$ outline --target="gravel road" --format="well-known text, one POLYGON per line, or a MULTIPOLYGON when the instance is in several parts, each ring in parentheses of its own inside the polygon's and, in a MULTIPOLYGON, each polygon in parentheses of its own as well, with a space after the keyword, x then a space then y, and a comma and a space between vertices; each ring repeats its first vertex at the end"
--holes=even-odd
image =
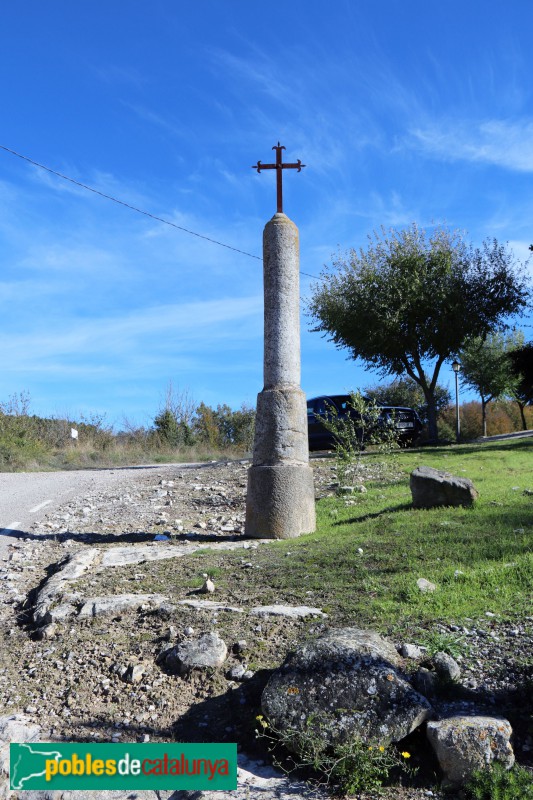
MULTIPOLYGON (((53 512, 76 496, 107 490, 136 479, 141 479, 148 471, 164 469, 172 465, 143 465, 130 468, 103 469, 54 472, 0 473, 0 559, 6 555, 9 537, 26 532, 46 514, 53 512)), ((181 464, 180 469, 199 465, 181 464)))

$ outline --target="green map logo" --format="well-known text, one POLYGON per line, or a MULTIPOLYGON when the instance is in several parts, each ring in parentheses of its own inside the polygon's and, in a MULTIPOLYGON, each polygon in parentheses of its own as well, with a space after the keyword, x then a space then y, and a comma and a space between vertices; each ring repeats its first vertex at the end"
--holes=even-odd
POLYGON ((145 789, 176 790, 237 789, 237 745, 217 743, 202 744, 162 743, 133 744, 83 743, 11 743, 10 748, 10 789, 15 790, 54 790, 58 789, 79 790, 138 790, 145 789))

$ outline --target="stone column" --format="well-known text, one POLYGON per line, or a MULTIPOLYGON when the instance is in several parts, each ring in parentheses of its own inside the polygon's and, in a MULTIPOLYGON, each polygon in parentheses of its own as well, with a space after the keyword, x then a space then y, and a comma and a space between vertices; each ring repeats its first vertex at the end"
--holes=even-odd
POLYGON ((250 537, 286 539, 314 531, 316 526, 313 474, 309 464, 306 399, 300 387, 299 246, 297 226, 284 214, 278 212, 265 226, 263 238, 265 307, 264 312, 264 389, 258 394, 253 460, 248 476, 245 532, 250 537))

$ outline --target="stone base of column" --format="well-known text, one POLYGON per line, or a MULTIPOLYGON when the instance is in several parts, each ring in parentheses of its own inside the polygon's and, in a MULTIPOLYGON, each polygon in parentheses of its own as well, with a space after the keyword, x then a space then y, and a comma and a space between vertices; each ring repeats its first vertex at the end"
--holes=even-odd
POLYGON ((252 466, 248 472, 248 481, 245 532, 247 536, 258 538, 291 539, 316 530, 314 485, 312 468, 304 464, 279 464, 272 466, 252 466))

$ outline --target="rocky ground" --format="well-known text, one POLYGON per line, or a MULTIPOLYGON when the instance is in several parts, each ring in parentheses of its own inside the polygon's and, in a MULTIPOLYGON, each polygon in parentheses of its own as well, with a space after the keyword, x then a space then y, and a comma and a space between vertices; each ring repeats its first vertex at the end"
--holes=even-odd
MULTIPOLYGON (((76 498, 19 539, 12 539, 6 561, 0 565, 0 714, 21 713, 28 724, 39 724, 43 741, 236 741, 249 757, 264 758, 268 751, 255 734, 261 693, 270 669, 281 663, 287 651, 305 636, 335 623, 308 609, 293 614, 260 610, 240 587, 239 574, 256 568, 254 554, 263 544, 244 540, 244 508, 247 462, 184 468, 177 465, 138 471, 113 490, 76 498), (218 632, 229 649, 223 666, 174 674, 159 657, 162 651, 205 632, 218 632), (203 595, 202 554, 206 548, 220 549, 220 565, 233 548, 241 549, 232 561, 233 588, 219 609, 207 604, 217 602, 217 592, 203 595), (36 608, 52 585, 56 587, 48 612, 35 624, 36 608), (88 569, 74 572, 72 556, 81 552, 93 559, 88 569), (119 595, 145 595, 142 600, 120 606, 104 598, 119 595), (66 563, 74 577, 61 583, 58 577, 66 563)), ((531 690, 531 672, 526 662, 533 645, 532 618, 511 624, 489 618, 469 622, 462 631, 441 625, 440 633, 462 633, 469 646, 461 663, 463 691, 452 702, 460 712, 476 710, 511 715, 521 763, 532 764, 531 713, 521 700, 527 680, 531 690)), ((442 797, 435 785, 434 764, 421 764, 424 786, 408 788, 393 787, 383 796, 400 800, 442 797)), ((331 463, 323 459, 313 462, 318 496, 331 490, 331 463)), ((291 605, 291 597, 278 597, 276 603, 291 605)))

